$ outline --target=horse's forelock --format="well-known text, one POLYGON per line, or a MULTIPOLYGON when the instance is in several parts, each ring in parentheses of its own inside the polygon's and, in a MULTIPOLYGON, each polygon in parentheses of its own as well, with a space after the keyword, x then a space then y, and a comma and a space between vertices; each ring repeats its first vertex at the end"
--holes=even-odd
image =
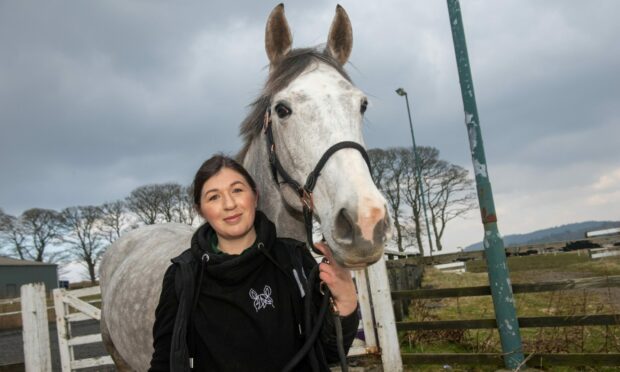
POLYGON ((321 51, 317 48, 302 48, 295 49, 288 53, 277 65, 273 66, 261 95, 250 105, 251 109, 250 113, 241 124, 240 133, 244 141, 244 145, 241 151, 237 155, 237 160, 242 161, 246 154, 252 141, 260 132, 262 128, 264 115, 270 104, 273 95, 285 88, 304 71, 312 62, 317 61, 322 62, 336 69, 347 81, 352 81, 336 59, 331 55, 327 49, 321 51))

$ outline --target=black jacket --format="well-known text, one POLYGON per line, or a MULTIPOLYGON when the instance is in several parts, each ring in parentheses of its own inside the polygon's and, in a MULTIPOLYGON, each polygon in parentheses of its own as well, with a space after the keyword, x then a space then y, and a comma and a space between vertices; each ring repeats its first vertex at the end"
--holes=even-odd
MULTIPOLYGON (((277 371, 282 369, 302 346, 308 332, 305 328, 304 296, 307 295, 306 278, 316 263, 302 242, 290 239, 276 238, 275 226, 261 213, 257 211, 255 221, 257 237, 255 244, 240 255, 214 253, 211 247, 212 228, 207 224, 198 229, 192 238, 191 248, 173 260, 165 275, 153 330, 154 348, 150 371, 189 371, 189 358, 193 359, 195 371, 277 371)), ((328 370, 327 364, 338 361, 333 317, 328 313, 322 326, 315 352, 320 370, 328 370)), ((359 318, 356 310, 349 316, 340 318, 343 329, 345 353, 349 349, 357 330, 359 318)), ((318 292, 318 278, 311 294, 313 300, 310 317, 315 318, 322 295, 318 292)), ((299 371, 310 370, 310 361, 305 357, 294 370, 299 371)))

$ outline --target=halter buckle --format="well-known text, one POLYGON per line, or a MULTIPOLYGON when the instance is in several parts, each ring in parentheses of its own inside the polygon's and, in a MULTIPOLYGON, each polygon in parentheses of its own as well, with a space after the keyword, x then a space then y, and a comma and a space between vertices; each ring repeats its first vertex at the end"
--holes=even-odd
POLYGON ((314 209, 313 197, 313 193, 309 191, 305 188, 300 188, 300 199, 302 203, 307 208, 312 212, 314 209))

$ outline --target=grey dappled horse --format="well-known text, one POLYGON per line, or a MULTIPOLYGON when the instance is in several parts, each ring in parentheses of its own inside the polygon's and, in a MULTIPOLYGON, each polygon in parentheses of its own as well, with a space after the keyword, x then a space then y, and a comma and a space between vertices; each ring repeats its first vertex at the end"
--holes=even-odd
MULTIPOLYGON (((274 181, 269 162, 269 153, 263 128, 265 113, 270 111, 274 143, 282 166, 292 178, 303 184, 323 154, 335 143, 346 141, 364 144, 362 136, 363 115, 367 105, 367 98, 351 81, 342 68, 348 59, 352 46, 352 32, 349 19, 343 8, 337 7, 325 50, 307 49, 291 49, 292 37, 281 4, 272 11, 267 22, 265 43, 270 65, 269 77, 261 95, 254 103, 252 111, 242 125, 241 131, 245 144, 238 157, 256 180, 259 197, 259 208, 276 224, 279 236, 305 240, 302 205, 298 195, 290 186, 274 181)), ((165 224, 141 227, 124 235, 108 249, 101 263, 100 278, 102 297, 101 331, 104 343, 119 369, 143 371, 148 369, 152 351, 152 328, 164 273, 171 259, 189 247, 194 228, 179 224, 165 224)), ((377 261, 383 253, 383 247, 389 236, 391 224, 384 199, 373 183, 367 166, 360 152, 351 148, 343 148, 328 159, 317 180, 313 195, 315 217, 320 221, 321 232, 331 248, 335 259, 342 265, 353 268, 364 267, 377 261)))

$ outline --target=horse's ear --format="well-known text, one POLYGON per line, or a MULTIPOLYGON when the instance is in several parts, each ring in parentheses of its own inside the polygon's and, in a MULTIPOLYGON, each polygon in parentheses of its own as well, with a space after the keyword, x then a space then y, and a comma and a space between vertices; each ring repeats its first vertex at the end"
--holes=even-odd
POLYGON ((346 63, 351 53, 353 40, 352 39, 352 27, 348 16, 345 10, 339 5, 336 6, 336 14, 331 25, 328 38, 327 47, 332 56, 342 65, 346 63))
POLYGON ((292 37, 288 23, 284 14, 284 5, 281 3, 272 10, 267 22, 265 36, 265 47, 271 66, 275 65, 279 60, 291 50, 292 42, 292 37))

